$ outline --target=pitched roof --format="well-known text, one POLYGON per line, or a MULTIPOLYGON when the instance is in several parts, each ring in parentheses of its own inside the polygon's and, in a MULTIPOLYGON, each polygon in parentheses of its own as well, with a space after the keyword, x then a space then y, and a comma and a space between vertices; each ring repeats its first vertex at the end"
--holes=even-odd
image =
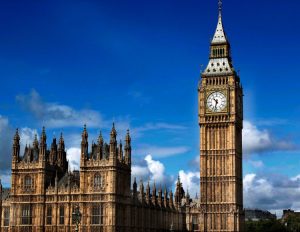
POLYGON ((217 27, 215 33, 211 42, 212 44, 227 43, 227 39, 224 29, 222 21, 222 16, 220 12, 219 14, 217 27))

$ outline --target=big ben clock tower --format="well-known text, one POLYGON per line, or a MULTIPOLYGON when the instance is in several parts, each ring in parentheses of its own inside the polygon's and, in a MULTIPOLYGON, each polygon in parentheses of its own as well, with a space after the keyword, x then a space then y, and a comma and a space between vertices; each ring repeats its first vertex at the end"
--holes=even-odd
POLYGON ((199 114, 200 136, 200 172, 201 204, 200 223, 199 228, 201 232, 218 231, 237 232, 244 231, 243 195, 242 178, 242 138, 243 116, 243 89, 242 89, 239 76, 234 69, 232 63, 230 43, 227 38, 223 27, 222 18, 222 2, 219 0, 219 14, 217 27, 210 46, 210 52, 209 63, 201 75, 201 81, 199 87, 199 114))

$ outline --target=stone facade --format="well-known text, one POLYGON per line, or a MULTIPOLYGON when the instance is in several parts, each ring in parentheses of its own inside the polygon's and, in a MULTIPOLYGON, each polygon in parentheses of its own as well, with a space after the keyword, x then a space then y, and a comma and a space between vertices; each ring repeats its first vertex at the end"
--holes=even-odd
POLYGON ((200 177, 201 194, 199 226, 199 231, 203 232, 216 231, 222 231, 235 232, 244 231, 243 189, 242 182, 242 139, 243 117, 243 91, 239 75, 234 69, 232 63, 230 44, 228 40, 223 27, 220 1, 220 6, 218 22, 216 31, 211 43, 209 64, 203 72, 201 80, 199 84, 199 114, 200 136, 200 177))
POLYGON ((75 225, 72 214, 78 205, 82 216, 79 230, 84 232, 97 231, 109 232, 118 231, 170 231, 185 231, 194 226, 190 225, 195 221, 195 209, 191 207, 194 203, 190 200, 189 195, 185 193, 179 180, 178 180, 174 197, 172 191, 157 189, 154 183, 151 190, 149 182, 145 187, 142 181, 138 186, 135 180, 131 190, 131 139, 128 130, 123 147, 121 142, 117 144, 117 133, 114 126, 111 131, 109 144, 105 143, 100 133, 97 144, 93 143, 89 152, 88 133, 85 126, 82 135, 80 167, 80 171, 69 172, 66 156, 64 140, 62 134, 57 144, 56 138, 52 140, 51 148, 47 150, 45 129, 42 130, 40 141, 35 138, 33 145, 25 148, 24 155, 20 156, 20 139, 18 130, 14 136, 12 163, 12 184, 10 190, 0 191, 1 195, 0 207, 1 211, 1 232, 59 232, 74 231, 75 225), (186 212, 192 215, 187 217, 186 212))
POLYGON ((58 144, 54 137, 49 151, 47 148, 45 128, 42 132, 40 141, 36 138, 31 146, 25 148, 24 155, 20 156, 20 138, 17 130, 14 139, 12 161, 12 178, 11 189, 3 190, 0 182, 0 232, 66 232, 75 230, 75 225, 72 214, 78 206, 82 215, 79 232, 112 232, 197 231, 206 232, 215 231, 237 232, 244 231, 244 221, 242 175, 242 138, 243 116, 243 91, 239 77, 232 64, 230 45, 225 34, 220 10, 217 28, 211 44, 209 64, 202 74, 198 89, 199 94, 200 156, 200 199, 190 199, 189 193, 185 194, 179 179, 176 186, 175 194, 165 188, 157 189, 154 183, 151 191, 149 182, 145 187, 142 181, 138 186, 135 180, 131 187, 131 140, 129 130, 125 138, 124 148, 121 142, 117 144, 117 133, 114 126, 111 131, 109 143, 105 143, 100 133, 97 143, 93 143, 89 152, 88 133, 84 126, 81 145, 80 171, 69 172, 64 140, 61 134, 58 144))

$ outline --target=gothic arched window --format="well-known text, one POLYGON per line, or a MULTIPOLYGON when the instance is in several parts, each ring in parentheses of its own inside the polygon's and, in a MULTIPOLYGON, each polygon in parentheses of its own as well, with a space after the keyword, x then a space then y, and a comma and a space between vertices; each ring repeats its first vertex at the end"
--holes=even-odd
POLYGON ((32 188, 33 184, 33 180, 30 176, 26 176, 25 178, 24 185, 25 190, 28 190, 32 188))
POLYGON ((98 189, 102 187, 103 185, 103 179, 101 175, 100 174, 96 174, 94 177, 94 187, 98 189))

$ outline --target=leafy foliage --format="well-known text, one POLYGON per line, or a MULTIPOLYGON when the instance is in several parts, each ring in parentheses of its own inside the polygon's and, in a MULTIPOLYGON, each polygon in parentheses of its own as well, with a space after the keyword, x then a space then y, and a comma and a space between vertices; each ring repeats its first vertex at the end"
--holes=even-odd
POLYGON ((245 227, 246 227, 245 230, 247 232, 292 232, 289 230, 278 220, 272 219, 274 220, 269 220, 251 221, 247 221, 245 227))

